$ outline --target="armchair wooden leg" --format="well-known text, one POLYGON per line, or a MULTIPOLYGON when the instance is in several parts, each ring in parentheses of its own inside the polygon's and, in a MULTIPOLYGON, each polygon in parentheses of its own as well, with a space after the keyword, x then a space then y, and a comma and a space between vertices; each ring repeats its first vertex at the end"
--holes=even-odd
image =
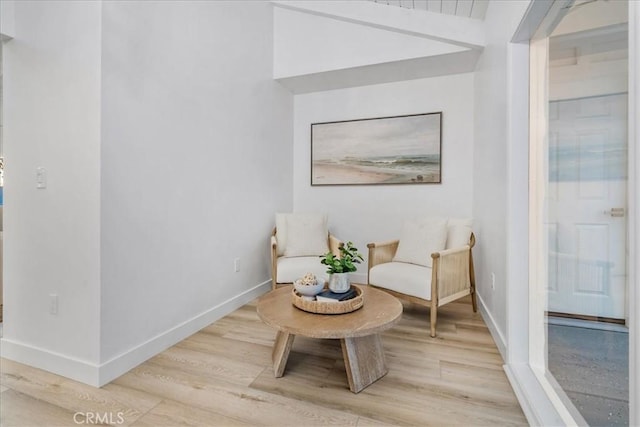
POLYGON ((430 308, 430 335, 432 338, 436 337, 436 328, 437 310, 437 306, 433 303, 430 308))
MULTIPOLYGON (((475 273, 472 252, 470 248, 469 253, 469 265, 470 285, 470 289, 472 301, 473 313, 477 312, 477 303, 476 292, 475 273)), ((475 237, 474 240, 475 243, 475 237)))

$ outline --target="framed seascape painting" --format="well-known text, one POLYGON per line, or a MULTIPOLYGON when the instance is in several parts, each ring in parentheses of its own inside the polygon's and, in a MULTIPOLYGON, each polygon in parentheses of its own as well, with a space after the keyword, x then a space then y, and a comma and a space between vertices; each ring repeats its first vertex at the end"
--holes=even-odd
POLYGON ((432 113, 311 124, 311 186, 334 185, 415 184, 441 183, 442 112, 432 113))

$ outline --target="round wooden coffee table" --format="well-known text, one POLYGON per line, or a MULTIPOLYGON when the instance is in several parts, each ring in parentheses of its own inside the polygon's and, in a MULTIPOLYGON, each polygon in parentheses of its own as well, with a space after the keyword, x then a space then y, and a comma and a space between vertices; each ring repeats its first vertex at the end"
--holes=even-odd
POLYGON ((387 373, 383 348, 379 333, 392 327, 400 320, 402 313, 402 304, 394 297, 382 291, 363 285, 359 285, 363 290, 364 306, 354 312, 343 314, 316 314, 303 311, 294 306, 291 301, 292 285, 271 291, 260 298, 257 305, 257 313, 264 322, 278 330, 274 344, 272 358, 275 377, 282 377, 293 342, 296 335, 322 339, 340 339, 350 390, 356 394, 383 376, 387 373))

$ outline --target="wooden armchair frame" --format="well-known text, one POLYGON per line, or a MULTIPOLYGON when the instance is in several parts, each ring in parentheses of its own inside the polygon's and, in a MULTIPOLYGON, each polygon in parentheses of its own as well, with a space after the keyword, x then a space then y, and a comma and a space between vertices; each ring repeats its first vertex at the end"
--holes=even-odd
MULTIPOLYGON (((283 285, 292 284, 290 283, 283 282, 281 283, 277 283, 277 270, 278 250, 276 234, 277 229, 274 227, 271 237, 271 252, 272 274, 272 290, 275 290, 278 284, 283 285)), ((340 248, 344 243, 341 241, 330 233, 329 233, 327 242, 329 250, 335 255, 338 256, 340 255, 340 248)))
MULTIPOLYGON (((471 295, 473 312, 477 312, 477 304, 475 288, 475 275, 472 254, 472 249, 475 245, 475 236, 471 232, 469 245, 435 252, 431 254, 432 260, 431 301, 380 287, 379 288, 399 298, 425 306, 430 307, 430 337, 436 337, 437 308, 467 295, 471 295)), ((375 265, 391 262, 398 248, 399 240, 380 243, 369 243, 367 246, 369 250, 368 273, 375 265)), ((369 272, 367 280, 370 286, 376 287, 370 283, 369 272)))

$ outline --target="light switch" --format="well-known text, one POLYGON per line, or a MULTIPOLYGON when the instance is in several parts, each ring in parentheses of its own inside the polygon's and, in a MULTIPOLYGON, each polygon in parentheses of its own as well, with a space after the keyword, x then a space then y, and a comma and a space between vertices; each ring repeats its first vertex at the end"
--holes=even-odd
POLYGON ((46 169, 42 167, 38 167, 36 170, 36 188, 39 189, 45 189, 47 184, 46 173, 46 169))

